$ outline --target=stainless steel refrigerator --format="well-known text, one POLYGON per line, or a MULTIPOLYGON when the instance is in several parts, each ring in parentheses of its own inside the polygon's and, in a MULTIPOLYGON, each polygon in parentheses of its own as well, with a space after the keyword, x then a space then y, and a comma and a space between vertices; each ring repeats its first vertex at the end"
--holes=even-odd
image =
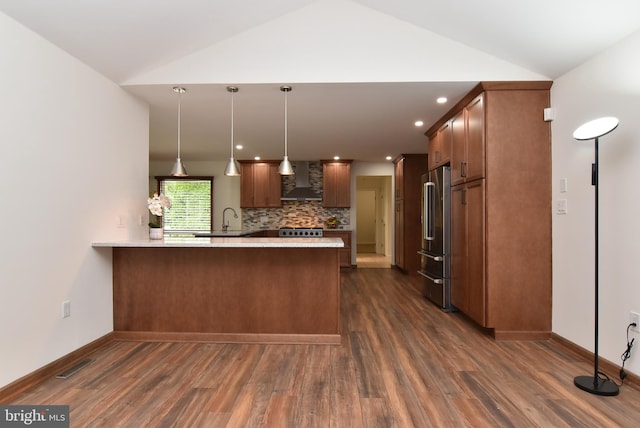
POLYGON ((451 303, 450 268, 450 222, 450 170, 449 166, 442 166, 422 176, 422 249, 418 252, 421 257, 421 269, 417 272, 424 278, 423 291, 426 297, 433 301, 444 311, 451 311, 455 310, 451 303))

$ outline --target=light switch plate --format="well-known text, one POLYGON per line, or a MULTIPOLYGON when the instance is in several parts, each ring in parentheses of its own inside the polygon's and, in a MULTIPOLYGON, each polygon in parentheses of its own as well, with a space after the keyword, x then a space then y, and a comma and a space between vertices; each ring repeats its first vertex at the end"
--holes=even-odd
POLYGON ((556 204, 556 213, 559 214, 567 214, 567 200, 565 199, 559 199, 556 204))
POLYGON ((560 181, 560 192, 562 193, 566 193, 568 190, 568 182, 567 178, 561 178, 560 181))

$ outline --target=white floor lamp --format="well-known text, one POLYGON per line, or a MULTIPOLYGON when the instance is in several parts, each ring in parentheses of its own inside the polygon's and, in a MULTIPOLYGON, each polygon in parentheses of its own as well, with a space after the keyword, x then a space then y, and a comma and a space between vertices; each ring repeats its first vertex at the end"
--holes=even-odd
POLYGON ((598 351, 599 289, 598 280, 599 276, 598 225, 599 221, 598 216, 599 195, 598 194, 598 143, 599 137, 606 135, 615 129, 619 123, 618 119, 614 117, 603 117, 588 122, 580 126, 574 131, 573 136, 576 140, 595 140, 595 163, 592 164, 592 183, 595 187, 595 322, 594 337, 595 341, 594 352, 594 372, 593 376, 578 376, 574 378, 574 384, 579 388, 593 394, 607 396, 613 396, 618 395, 619 391, 618 387, 614 382, 607 378, 601 378, 598 366, 598 351))

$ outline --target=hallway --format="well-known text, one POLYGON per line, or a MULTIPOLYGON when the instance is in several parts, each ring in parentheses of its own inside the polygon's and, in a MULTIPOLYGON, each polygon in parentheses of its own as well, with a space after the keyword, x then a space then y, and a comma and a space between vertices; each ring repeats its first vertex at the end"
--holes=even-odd
POLYGON ((358 268, 391 268, 391 256, 386 256, 382 254, 359 252, 356 257, 356 263, 358 268))

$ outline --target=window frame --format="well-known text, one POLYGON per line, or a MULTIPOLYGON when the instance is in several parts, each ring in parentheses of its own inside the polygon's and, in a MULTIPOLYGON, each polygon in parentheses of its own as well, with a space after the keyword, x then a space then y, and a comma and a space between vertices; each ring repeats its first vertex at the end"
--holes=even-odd
MULTIPOLYGON (((165 180, 171 180, 175 181, 184 180, 189 180, 193 181, 197 180, 202 181, 210 181, 210 227, 209 232, 213 231, 214 219, 214 176, 189 176, 179 177, 168 175, 163 175, 161 176, 155 176, 157 193, 160 194, 161 186, 161 182, 165 180)), ((162 224, 162 228, 164 231, 164 220, 162 224)), ((181 231, 170 231, 173 232, 180 233, 181 231)), ((185 233, 189 233, 192 231, 183 231, 185 233)))

